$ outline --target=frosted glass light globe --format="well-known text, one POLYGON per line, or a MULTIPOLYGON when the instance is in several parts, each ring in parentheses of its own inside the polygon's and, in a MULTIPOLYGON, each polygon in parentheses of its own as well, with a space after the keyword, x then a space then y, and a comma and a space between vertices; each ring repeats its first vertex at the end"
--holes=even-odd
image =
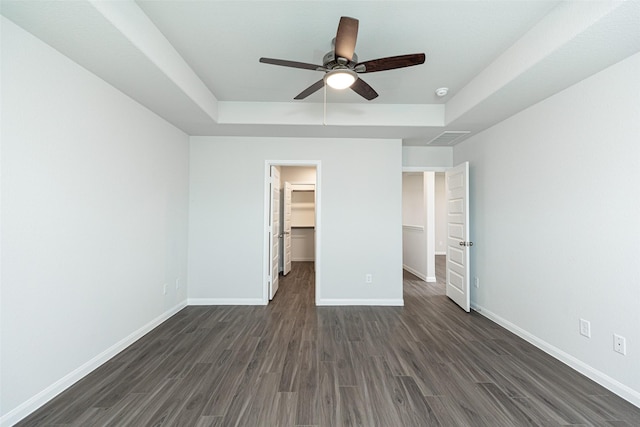
POLYGON ((332 88, 340 90, 348 88, 355 82, 357 78, 357 74, 353 71, 345 68, 346 69, 337 69, 329 71, 325 76, 325 80, 326 84, 332 88))

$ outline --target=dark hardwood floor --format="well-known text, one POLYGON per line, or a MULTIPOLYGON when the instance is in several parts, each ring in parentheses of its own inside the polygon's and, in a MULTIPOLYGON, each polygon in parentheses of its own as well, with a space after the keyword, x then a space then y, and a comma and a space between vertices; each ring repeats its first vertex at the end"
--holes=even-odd
POLYGON ((280 290, 269 306, 189 306, 21 422, 21 426, 468 426, 524 426, 533 425, 640 426, 640 410, 478 314, 465 313, 444 296, 444 259, 438 256, 437 283, 426 283, 406 272, 404 276, 405 307, 315 307, 312 263, 295 263, 293 272, 281 279, 280 290))

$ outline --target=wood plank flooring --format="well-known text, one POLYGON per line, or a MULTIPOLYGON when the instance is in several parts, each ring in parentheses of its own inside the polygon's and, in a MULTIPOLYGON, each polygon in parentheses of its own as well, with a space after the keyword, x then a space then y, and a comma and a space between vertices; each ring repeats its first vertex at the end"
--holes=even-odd
POLYGON ((21 422, 20 426, 424 426, 640 426, 640 410, 476 313, 466 314, 444 296, 444 258, 437 257, 437 283, 426 283, 406 272, 404 278, 405 307, 315 307, 312 263, 294 263, 293 272, 281 279, 279 292, 269 306, 189 306, 21 422))

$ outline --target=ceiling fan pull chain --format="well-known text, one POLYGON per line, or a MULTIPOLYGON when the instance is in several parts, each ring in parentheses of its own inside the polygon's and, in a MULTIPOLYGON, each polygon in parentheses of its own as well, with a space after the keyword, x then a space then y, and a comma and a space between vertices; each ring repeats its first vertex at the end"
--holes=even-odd
POLYGON ((323 104, 323 125, 325 126, 327 125, 326 120, 326 107, 327 101, 326 103, 327 92, 326 85, 324 85, 323 88, 324 97, 323 104))

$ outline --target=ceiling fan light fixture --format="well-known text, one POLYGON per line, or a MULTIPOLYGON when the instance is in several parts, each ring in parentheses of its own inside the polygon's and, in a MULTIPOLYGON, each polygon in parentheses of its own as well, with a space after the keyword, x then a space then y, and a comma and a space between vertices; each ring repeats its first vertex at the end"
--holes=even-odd
POLYGON ((342 90, 351 87, 358 77, 356 72, 350 69, 346 68, 338 68, 330 71, 326 73, 324 78, 327 85, 335 89, 342 90))

